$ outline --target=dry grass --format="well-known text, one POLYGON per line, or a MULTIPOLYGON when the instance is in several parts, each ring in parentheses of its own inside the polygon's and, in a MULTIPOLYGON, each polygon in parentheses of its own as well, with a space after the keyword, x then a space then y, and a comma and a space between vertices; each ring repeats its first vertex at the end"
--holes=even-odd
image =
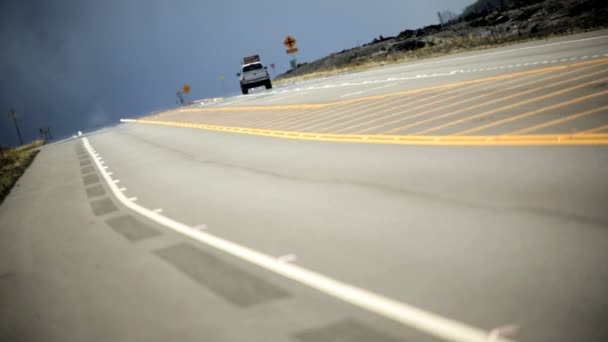
POLYGON ((31 163, 39 151, 37 148, 45 144, 44 140, 37 140, 35 142, 12 149, 0 149, 0 204, 3 201, 19 178, 31 163))
POLYGON ((26 151, 40 147, 44 145, 45 145, 46 142, 43 140, 37 140, 29 144, 23 145, 19 147, 16 148, 17 151, 22 151, 20 152, 26 151))

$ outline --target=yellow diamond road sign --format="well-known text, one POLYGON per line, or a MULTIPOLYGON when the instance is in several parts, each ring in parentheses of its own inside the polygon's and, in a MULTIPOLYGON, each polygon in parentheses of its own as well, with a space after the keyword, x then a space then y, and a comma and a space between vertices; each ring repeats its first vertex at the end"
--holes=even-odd
POLYGON ((291 49, 295 46, 296 42, 295 38, 294 38, 291 36, 287 36, 284 41, 284 45, 288 48, 291 49))

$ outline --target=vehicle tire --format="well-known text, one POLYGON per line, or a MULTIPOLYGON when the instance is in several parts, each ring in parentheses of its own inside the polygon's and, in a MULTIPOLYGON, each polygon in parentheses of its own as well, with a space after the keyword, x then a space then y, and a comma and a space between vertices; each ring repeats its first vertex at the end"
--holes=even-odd
POLYGON ((268 80, 265 85, 266 89, 272 89, 272 84, 270 80, 268 80))
POLYGON ((248 94, 248 88, 246 87, 241 87, 242 93, 244 95, 248 94))

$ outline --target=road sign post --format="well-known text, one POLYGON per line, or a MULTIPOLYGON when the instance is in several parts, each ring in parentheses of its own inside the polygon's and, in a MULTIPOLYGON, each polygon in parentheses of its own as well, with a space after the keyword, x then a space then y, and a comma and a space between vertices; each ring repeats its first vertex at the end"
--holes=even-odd
POLYGON ((290 65, 292 70, 295 71, 297 67, 297 62, 295 52, 296 54, 299 50, 295 47, 296 43, 296 39, 289 35, 285 38, 285 39, 283 43, 286 48, 287 48, 286 53, 292 55, 292 59, 290 61, 290 65))

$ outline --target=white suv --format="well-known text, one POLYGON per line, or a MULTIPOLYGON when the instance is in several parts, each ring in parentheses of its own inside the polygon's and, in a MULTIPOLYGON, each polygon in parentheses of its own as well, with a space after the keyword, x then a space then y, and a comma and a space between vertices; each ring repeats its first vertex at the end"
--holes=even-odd
POLYGON ((268 89, 272 89, 272 84, 266 67, 263 66, 259 60, 259 56, 253 56, 244 58, 244 62, 248 62, 252 59, 256 61, 241 65, 241 73, 237 74, 240 76, 240 86, 243 94, 248 94, 249 89, 257 87, 264 85, 268 89))

